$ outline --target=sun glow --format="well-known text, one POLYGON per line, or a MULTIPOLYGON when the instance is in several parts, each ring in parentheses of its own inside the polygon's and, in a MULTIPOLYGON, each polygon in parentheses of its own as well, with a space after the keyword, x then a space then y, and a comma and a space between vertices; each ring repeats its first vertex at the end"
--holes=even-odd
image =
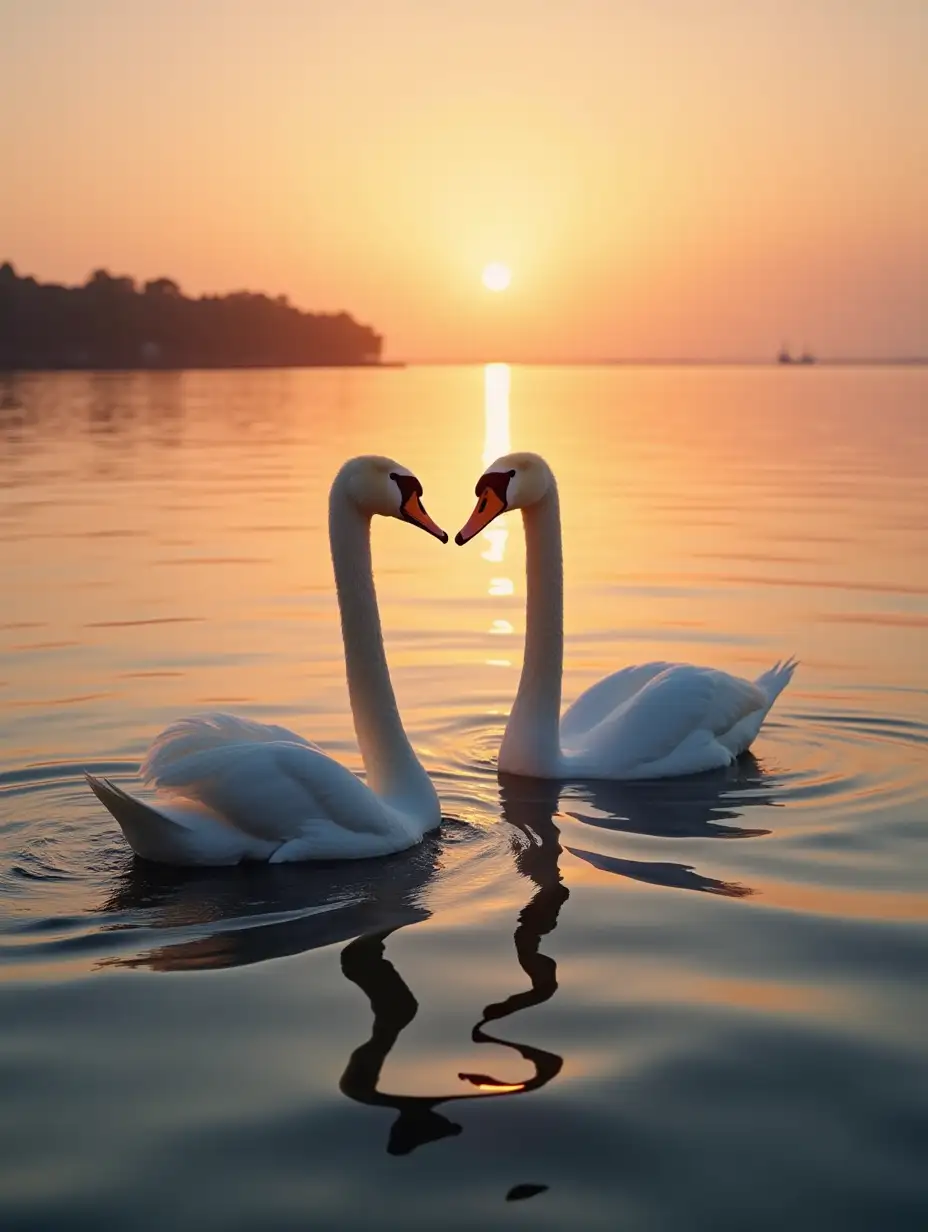
POLYGON ((511 280, 511 271, 509 267, 499 262, 494 262, 487 265, 482 272, 482 280, 484 287, 493 292, 500 292, 505 290, 509 287, 511 280))

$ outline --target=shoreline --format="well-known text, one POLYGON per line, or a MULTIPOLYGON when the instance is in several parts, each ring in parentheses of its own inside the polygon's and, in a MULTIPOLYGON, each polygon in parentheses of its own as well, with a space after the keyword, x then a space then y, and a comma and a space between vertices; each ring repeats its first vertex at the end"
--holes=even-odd
POLYGON ((360 362, 343 362, 332 361, 320 363, 224 363, 169 365, 110 365, 102 364, 86 365, 42 363, 0 367, 0 374, 69 372, 68 373, 172 373, 206 371, 288 370, 387 369, 405 368, 409 365, 404 361, 360 362))

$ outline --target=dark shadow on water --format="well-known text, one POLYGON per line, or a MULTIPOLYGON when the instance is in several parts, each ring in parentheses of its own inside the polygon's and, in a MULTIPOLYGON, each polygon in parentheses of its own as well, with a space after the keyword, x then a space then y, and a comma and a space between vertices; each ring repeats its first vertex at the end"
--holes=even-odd
POLYGON ((231 968, 293 955, 352 939, 362 934, 381 933, 429 918, 420 897, 439 869, 440 839, 431 837, 414 850, 381 860, 334 864, 246 865, 231 869, 172 869, 135 859, 100 910, 110 915, 133 915, 131 926, 116 919, 104 928, 169 930, 187 934, 185 938, 156 946, 138 955, 106 958, 100 965, 143 968, 160 971, 231 968))
POLYGON ((0 372, 0 424, 8 422, 12 423, 19 422, 20 414, 25 408, 19 393, 21 382, 18 373, 0 372))
POLYGON ((755 893, 752 889, 739 883, 710 878, 696 872, 694 867, 673 862, 648 862, 623 859, 568 846, 569 853, 599 869, 643 883, 661 887, 692 890, 732 898, 745 898, 755 893))
POLYGON ((568 784, 560 790, 564 813, 587 825, 655 837, 740 839, 764 836, 770 833, 769 829, 720 824, 738 819, 747 807, 779 807, 775 792, 777 780, 764 772, 754 757, 748 753, 726 770, 673 779, 624 783, 603 781, 568 784), (592 804, 602 817, 571 811, 568 805, 571 800, 581 800, 592 804))
MULTIPOLYGON (((599 781, 566 784, 499 774, 504 818, 527 836, 540 834, 549 826, 558 834, 552 818, 557 812, 595 828, 661 838, 740 839, 760 837, 771 833, 768 829, 719 824, 719 819, 730 822, 738 818, 745 807, 776 806, 775 780, 764 773, 756 760, 748 754, 727 771, 677 779, 635 783, 599 781), (597 811, 595 816, 564 807, 571 801, 584 801, 597 811)), ((666 861, 642 861, 617 857, 577 847, 567 847, 570 854, 603 871, 651 885, 702 892, 732 898, 744 898, 754 893, 750 887, 702 875, 689 865, 666 861)))
POLYGON ((4 453, 11 456, 0 458, 4 462, 11 460, 14 448, 30 438, 35 425, 35 416, 28 404, 23 391, 23 382, 18 373, 0 372, 0 437, 5 447, 4 453))

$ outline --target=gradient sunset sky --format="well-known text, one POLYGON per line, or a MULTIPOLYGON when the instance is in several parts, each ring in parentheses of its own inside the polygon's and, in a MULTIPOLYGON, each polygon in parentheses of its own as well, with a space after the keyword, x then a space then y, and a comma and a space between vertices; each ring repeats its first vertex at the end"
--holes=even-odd
POLYGON ((830 356, 928 355, 928 2, 921 0, 208 0, 0 0, 0 257, 44 280, 81 281, 97 266, 142 278, 172 275, 189 294, 243 288, 286 294, 304 309, 349 311, 386 334, 388 356, 413 358, 769 357, 783 341, 830 356), (480 285, 481 268, 494 259, 513 267, 512 287, 495 296, 480 285))

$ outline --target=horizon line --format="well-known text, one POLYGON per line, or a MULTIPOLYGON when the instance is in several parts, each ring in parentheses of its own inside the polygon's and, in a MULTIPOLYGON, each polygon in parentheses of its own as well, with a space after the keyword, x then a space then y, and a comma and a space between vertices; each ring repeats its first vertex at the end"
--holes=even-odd
POLYGON ((491 358, 448 358, 399 357, 383 360, 379 366, 484 366, 496 363, 503 363, 515 366, 690 366, 791 367, 804 368, 822 366, 928 366, 928 355, 922 356, 895 356, 873 357, 837 356, 817 357, 810 363, 793 362, 785 365, 776 358, 750 357, 741 358, 723 357, 647 357, 504 358, 499 356, 491 358))

